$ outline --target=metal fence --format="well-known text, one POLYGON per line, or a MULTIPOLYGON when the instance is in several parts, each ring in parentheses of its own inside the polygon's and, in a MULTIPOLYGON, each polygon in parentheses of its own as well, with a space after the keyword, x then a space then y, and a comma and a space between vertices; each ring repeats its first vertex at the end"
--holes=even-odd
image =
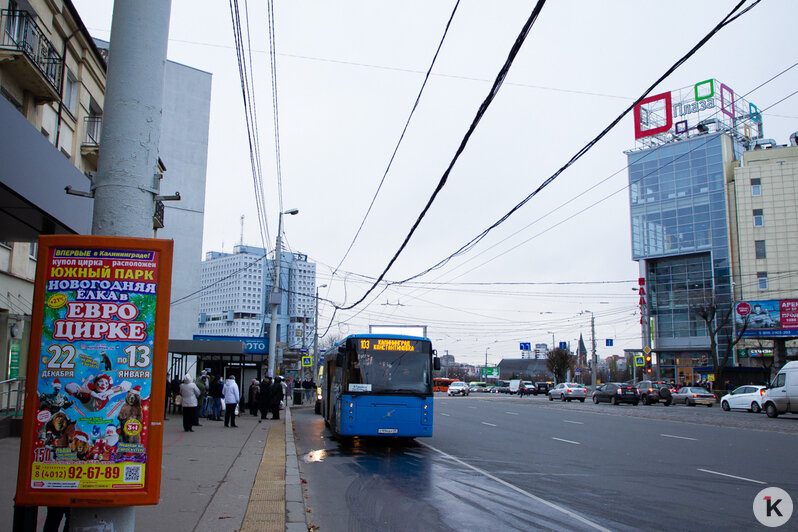
POLYGON ((33 62, 59 94, 61 94, 62 58, 54 46, 47 38, 31 16, 26 11, 12 10, 1 10, 0 15, 0 27, 3 31, 0 35, 0 48, 20 50, 33 62))
POLYGON ((100 137, 102 125, 102 116, 93 115, 85 117, 84 121, 85 121, 86 130, 85 139, 83 143, 84 146, 92 146, 96 147, 99 146, 100 137))
POLYGON ((25 377, 19 377, 0 382, 0 414, 5 415, 10 415, 16 417, 22 416, 24 407, 25 385, 25 377))

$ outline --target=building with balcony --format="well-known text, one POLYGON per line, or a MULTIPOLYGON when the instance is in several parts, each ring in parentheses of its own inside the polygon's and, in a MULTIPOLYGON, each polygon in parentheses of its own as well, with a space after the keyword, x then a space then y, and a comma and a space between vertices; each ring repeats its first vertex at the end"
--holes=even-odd
POLYGON ((91 231, 92 199, 67 195, 65 187, 88 191, 91 182, 90 175, 96 171, 96 158, 84 156, 81 151, 87 117, 101 113, 105 84, 106 65, 70 0, 54 2, 12 0, 0 3, 0 316, 0 380, 14 378, 24 372, 27 350, 36 260, 36 242, 40 234, 87 234, 91 231))
MULTIPOLYGON (((91 234, 93 199, 65 193, 65 188, 90 193, 101 148, 101 132, 109 43, 92 39, 70 0, 0 1, 0 351, 0 381, 24 372, 33 296, 37 239, 40 234, 91 234)), ((158 238, 174 239, 174 261, 171 299, 180 301, 170 307, 170 339, 191 339, 197 332, 198 298, 185 297, 199 291, 210 107, 211 74, 167 60, 164 81, 162 130, 159 151, 162 194, 180 193, 180 201, 165 202, 153 209, 153 226, 158 238)))

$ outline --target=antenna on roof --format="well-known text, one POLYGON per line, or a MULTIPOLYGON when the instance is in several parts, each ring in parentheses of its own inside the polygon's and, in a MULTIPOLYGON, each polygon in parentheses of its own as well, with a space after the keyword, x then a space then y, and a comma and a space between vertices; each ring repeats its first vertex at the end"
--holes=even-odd
POLYGON ((240 236, 240 245, 242 245, 243 247, 244 229, 244 222, 245 216, 243 213, 240 218, 241 229, 240 236))

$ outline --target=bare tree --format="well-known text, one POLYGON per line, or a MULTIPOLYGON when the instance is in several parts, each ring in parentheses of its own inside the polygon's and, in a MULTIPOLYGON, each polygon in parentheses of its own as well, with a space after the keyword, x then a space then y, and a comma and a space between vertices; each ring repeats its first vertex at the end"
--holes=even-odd
POLYGON ((748 326, 749 317, 745 316, 741 326, 735 335, 732 326, 734 303, 719 305, 713 291, 713 293, 707 295, 702 302, 691 306, 694 314, 704 322, 710 341, 710 358, 714 368, 715 388, 720 389, 724 384, 724 375, 725 367, 735 347, 741 339, 748 326), (717 337, 722 331, 726 340, 724 352, 719 355, 717 337))
POLYGON ((337 334, 328 334, 319 340, 319 351, 323 353, 336 344, 341 342, 344 338, 344 336, 337 334))
POLYGON ((547 355, 547 368, 554 374, 556 382, 564 382, 568 372, 574 368, 575 364, 574 358, 566 349, 555 348, 557 349, 550 350, 547 355))

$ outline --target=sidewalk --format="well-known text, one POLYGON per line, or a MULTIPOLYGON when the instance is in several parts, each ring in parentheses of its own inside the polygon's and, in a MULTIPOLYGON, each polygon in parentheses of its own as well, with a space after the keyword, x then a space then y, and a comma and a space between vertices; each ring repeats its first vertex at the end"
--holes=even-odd
MULTIPOLYGON (((237 419, 238 429, 225 428, 222 422, 201 420, 202 427, 195 427, 193 433, 183 432, 181 415, 171 413, 165 423, 160 502, 157 506, 137 506, 135 516, 136 530, 153 532, 163 530, 182 532, 210 530, 224 532, 251 531, 306 532, 305 512, 289 408, 283 410, 281 420, 257 422, 259 418, 244 413, 237 419)), ((15 493, 20 438, 2 438, 0 442, 0 460, 6 473, 0 481, 0 530, 11 530, 13 519, 13 498, 15 493)), ((40 507, 37 531, 42 529, 46 510, 40 507)))

